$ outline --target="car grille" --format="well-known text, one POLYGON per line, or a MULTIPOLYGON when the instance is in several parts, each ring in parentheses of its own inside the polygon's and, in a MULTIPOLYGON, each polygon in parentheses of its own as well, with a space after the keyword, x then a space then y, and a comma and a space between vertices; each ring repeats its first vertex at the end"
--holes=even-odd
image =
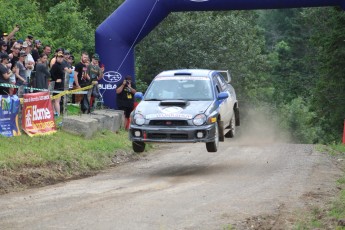
POLYGON ((188 122, 185 120, 151 120, 149 124, 149 125, 156 126, 188 126, 188 122))
POLYGON ((168 139, 181 140, 188 139, 188 134, 172 134, 156 133, 148 133, 148 138, 151 139, 168 139))

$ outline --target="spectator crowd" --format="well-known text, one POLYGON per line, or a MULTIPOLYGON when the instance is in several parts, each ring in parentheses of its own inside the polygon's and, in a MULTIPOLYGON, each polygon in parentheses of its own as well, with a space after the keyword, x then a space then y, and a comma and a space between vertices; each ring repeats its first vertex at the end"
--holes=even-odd
MULTIPOLYGON (((16 39, 16 34, 20 28, 17 24, 10 33, 4 33, 0 34, 0 95, 11 95, 18 94, 18 87, 12 88, 8 86, 4 86, 4 83, 19 86, 27 86, 32 87, 37 91, 46 90, 53 86, 55 95, 64 90, 65 82, 65 74, 69 74, 68 84, 70 89, 78 89, 92 84, 97 85, 98 81, 103 78, 104 67, 100 67, 99 62, 100 58, 98 54, 93 54, 90 61, 88 52, 81 52, 80 63, 74 64, 75 58, 68 49, 61 48, 57 48, 52 55, 53 47, 47 44, 43 44, 40 40, 31 35, 27 35, 26 39, 16 39)), ((53 99, 54 112, 56 116, 60 115, 60 98, 53 99)), ((82 94, 73 94, 73 103, 80 103, 85 95, 82 94)), ((88 90, 87 99, 92 107, 94 99, 91 95, 92 90, 88 90)), ((25 92, 28 92, 26 88, 25 92)))

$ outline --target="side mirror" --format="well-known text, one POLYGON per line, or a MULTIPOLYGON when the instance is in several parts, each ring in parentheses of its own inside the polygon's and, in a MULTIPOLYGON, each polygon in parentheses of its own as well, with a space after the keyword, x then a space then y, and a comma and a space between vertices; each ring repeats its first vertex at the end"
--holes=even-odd
POLYGON ((226 92, 222 92, 218 94, 217 99, 218 100, 223 100, 229 97, 229 94, 226 92))

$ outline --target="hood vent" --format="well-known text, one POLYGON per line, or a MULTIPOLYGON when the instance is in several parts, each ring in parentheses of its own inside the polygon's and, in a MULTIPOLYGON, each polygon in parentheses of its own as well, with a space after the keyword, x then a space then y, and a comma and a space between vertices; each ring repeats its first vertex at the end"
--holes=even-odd
POLYGON ((185 106, 187 105, 187 101, 181 100, 164 100, 166 101, 161 101, 160 104, 160 106, 185 106))

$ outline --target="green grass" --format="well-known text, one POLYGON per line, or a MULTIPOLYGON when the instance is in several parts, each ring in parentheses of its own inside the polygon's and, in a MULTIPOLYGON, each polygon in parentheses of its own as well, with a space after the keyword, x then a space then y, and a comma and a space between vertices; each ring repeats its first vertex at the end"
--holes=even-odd
POLYGON ((51 165, 62 165, 70 169, 83 170, 91 170, 104 168, 110 158, 114 156, 117 149, 130 149, 131 143, 128 139, 128 133, 125 131, 121 131, 116 134, 109 131, 98 132, 92 139, 86 139, 80 136, 67 133, 60 130, 58 132, 52 135, 30 137, 24 134, 20 136, 9 138, 0 136, 0 169, 10 169, 15 170, 24 167, 37 167, 51 165))

